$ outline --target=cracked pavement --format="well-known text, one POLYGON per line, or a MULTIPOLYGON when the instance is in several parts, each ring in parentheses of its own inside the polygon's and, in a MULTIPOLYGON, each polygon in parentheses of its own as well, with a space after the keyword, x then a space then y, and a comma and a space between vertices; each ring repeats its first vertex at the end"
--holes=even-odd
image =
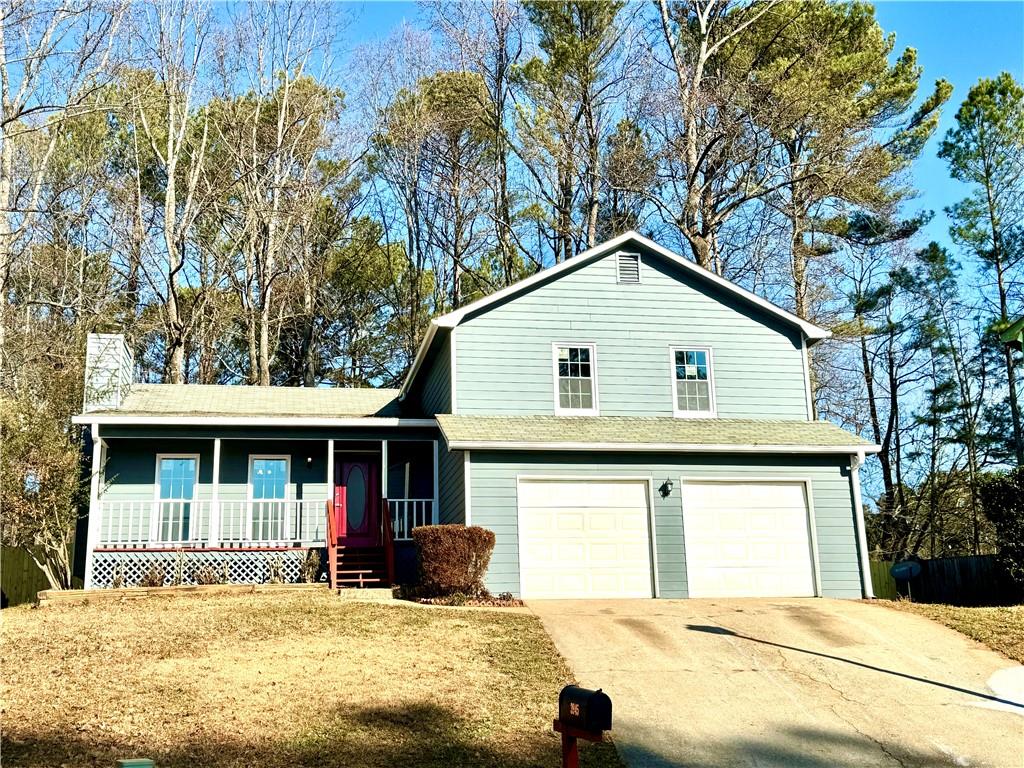
POLYGON ((532 601, 528 602, 584 687, 603 688, 613 700, 613 736, 624 760, 634 768, 653 766, 772 766, 834 768, 852 766, 990 766, 998 768, 1024 768, 1024 668, 960 634, 924 618, 861 601, 821 599, 656 600, 532 601), (988 684, 994 679, 1019 681, 995 691, 988 684))

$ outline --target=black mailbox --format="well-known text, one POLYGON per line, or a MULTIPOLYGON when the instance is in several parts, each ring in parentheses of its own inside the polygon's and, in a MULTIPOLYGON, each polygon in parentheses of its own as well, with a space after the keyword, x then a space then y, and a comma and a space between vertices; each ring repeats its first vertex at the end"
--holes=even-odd
POLYGON ((561 691, 559 697, 559 720, 563 724, 594 733, 612 729, 612 701, 601 689, 594 691, 574 685, 567 685, 561 691))

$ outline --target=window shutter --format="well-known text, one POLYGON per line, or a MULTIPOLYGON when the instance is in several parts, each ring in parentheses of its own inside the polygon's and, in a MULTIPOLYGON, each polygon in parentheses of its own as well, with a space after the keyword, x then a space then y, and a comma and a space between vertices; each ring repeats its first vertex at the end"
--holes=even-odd
POLYGON ((618 283, 640 283, 640 263, 638 254, 627 254, 619 253, 617 262, 618 268, 618 283))

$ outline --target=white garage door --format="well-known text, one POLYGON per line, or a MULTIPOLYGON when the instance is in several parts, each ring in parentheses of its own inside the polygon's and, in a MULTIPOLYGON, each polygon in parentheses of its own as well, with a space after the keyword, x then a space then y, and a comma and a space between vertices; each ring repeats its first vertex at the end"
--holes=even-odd
POLYGON ((648 526, 648 499, 647 482, 642 480, 523 480, 518 487, 521 593, 525 598, 615 598, 652 596, 651 559, 648 526))
POLYGON ((683 514, 688 592, 691 597, 746 597, 814 596, 815 592, 809 529, 809 517, 804 483, 798 482, 702 482, 685 481, 682 485, 683 514))

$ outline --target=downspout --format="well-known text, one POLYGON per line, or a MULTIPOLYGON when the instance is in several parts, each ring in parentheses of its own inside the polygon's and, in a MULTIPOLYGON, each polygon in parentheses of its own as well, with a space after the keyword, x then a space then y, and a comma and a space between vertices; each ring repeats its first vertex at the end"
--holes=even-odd
POLYGON ((860 481, 859 470, 865 459, 864 451, 859 451, 855 454, 851 454, 851 462, 850 462, 854 520, 857 538, 860 564, 862 591, 863 598, 874 599, 870 569, 860 481))

